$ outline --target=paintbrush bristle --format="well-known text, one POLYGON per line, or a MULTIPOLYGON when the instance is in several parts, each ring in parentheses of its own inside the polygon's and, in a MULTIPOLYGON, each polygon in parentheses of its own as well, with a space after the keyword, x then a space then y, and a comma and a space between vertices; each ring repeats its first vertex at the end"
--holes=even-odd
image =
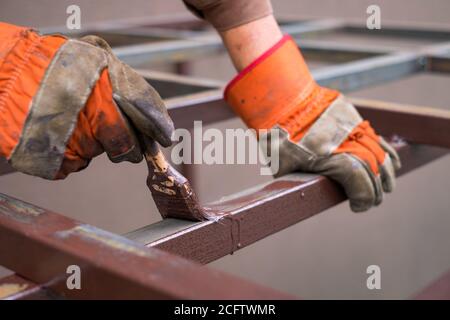
POLYGON ((159 211, 163 218, 173 218, 190 220, 195 221, 209 220, 209 216, 199 203, 198 199, 188 180, 172 167, 169 164, 165 171, 155 170, 149 166, 149 175, 147 179, 147 185, 151 192, 159 211))

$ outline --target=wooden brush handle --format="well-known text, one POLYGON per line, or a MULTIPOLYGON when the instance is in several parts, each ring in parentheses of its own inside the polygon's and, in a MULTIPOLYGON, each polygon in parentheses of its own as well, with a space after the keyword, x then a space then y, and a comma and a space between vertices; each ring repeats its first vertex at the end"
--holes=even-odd
POLYGON ((141 136, 141 145, 144 156, 149 166, 152 166, 154 170, 152 171, 166 172, 170 166, 159 147, 157 143, 153 140, 145 136, 141 136))

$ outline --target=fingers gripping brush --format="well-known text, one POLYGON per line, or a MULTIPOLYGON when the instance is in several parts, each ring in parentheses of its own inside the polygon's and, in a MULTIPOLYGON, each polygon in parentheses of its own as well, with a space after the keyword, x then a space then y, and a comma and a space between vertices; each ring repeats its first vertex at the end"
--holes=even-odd
POLYGON ((168 163, 156 142, 146 137, 141 137, 141 143, 144 155, 149 171, 147 179, 147 185, 151 192, 153 198, 160 213, 163 218, 173 218, 197 221, 207 220, 209 217, 199 203, 196 195, 187 179, 177 171, 168 163))

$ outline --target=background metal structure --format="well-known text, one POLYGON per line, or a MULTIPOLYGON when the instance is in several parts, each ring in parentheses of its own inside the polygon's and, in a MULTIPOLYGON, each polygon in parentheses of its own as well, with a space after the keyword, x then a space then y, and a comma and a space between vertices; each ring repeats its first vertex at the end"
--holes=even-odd
MULTIPOLYGON (((15 275, 0 279, 0 297, 8 299, 115 298, 231 298, 280 299, 293 297, 199 265, 210 262, 314 215, 345 200, 345 196, 340 187, 328 179, 320 176, 299 173, 289 175, 227 197, 220 202, 206 205, 227 214, 220 221, 194 222, 169 219, 138 229, 123 236, 116 235, 48 211, 5 195, 0 195, 0 264, 15 271, 15 275), (66 267, 72 264, 81 265, 84 275, 83 290, 68 291, 66 284, 66 267)), ((363 26, 351 22, 333 19, 301 21, 291 17, 279 18, 284 30, 293 36, 307 57, 333 64, 313 71, 314 77, 321 84, 346 92, 424 72, 450 73, 450 30, 397 26, 383 26, 383 30, 368 30, 363 26), (326 32, 344 32, 354 36, 369 36, 433 40, 432 44, 413 50, 374 45, 350 45, 314 38, 326 32)), ((125 21, 92 25, 86 33, 100 35, 111 43, 116 54, 125 61, 136 67, 157 62, 172 63, 177 72, 183 74, 189 73, 189 62, 201 56, 224 52, 221 41, 205 23, 189 17, 181 16, 169 20, 161 19, 125 21)), ((363 116, 372 122, 377 131, 388 138, 401 155, 403 166, 399 176, 448 153, 450 146, 450 111, 432 108, 361 99, 352 99, 363 116)), ((212 123, 236 117, 222 99, 222 82, 140 69, 141 73, 163 96, 177 127, 191 128, 195 120, 212 123)), ((449 280, 448 274, 415 298, 450 298, 448 290, 449 280)), ((0 175, 14 172, 4 159, 0 159, 0 175)), ((83 34, 71 34, 76 37, 83 34)))

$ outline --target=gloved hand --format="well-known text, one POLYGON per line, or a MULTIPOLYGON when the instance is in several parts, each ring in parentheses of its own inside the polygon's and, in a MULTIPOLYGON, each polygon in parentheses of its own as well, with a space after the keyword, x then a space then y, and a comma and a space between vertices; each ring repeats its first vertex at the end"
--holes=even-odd
POLYGON ((109 46, 104 40, 94 36, 89 36, 79 40, 69 40, 61 36, 43 36, 30 29, 0 23, 0 155, 6 157, 16 170, 48 179, 58 179, 66 177, 70 173, 85 168, 91 159, 105 151, 113 162, 127 161, 140 162, 142 157, 135 130, 157 141, 164 146, 170 146, 173 124, 159 95, 143 78, 113 55, 109 46))
POLYGON ((325 175, 342 185, 350 201, 351 209, 356 212, 363 211, 381 203, 384 191, 391 192, 395 184, 395 176, 394 169, 400 168, 400 161, 396 152, 371 128, 369 123, 362 119, 352 104, 337 91, 321 87, 314 81, 295 43, 289 36, 285 37, 240 73, 225 89, 225 99, 251 129, 278 129, 279 137, 268 132, 268 141, 278 147, 280 162, 278 176, 295 171, 311 172, 325 175))

